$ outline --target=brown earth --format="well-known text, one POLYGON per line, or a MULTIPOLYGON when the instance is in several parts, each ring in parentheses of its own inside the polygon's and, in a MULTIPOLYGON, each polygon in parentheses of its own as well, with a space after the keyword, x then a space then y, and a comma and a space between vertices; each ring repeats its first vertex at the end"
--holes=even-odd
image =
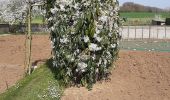
MULTIPOLYGON (((22 78, 24 73, 25 52, 25 36, 23 35, 10 35, 8 36, 0 36, 0 93, 4 92, 7 88, 15 84, 17 81, 18 80, 22 78)), ((32 62, 41 61, 49 58, 51 53, 50 52, 50 45, 49 36, 47 35, 36 35, 34 36, 33 37, 32 58, 32 62)))
MULTIPOLYGON (((110 78, 112 79, 108 82, 100 82, 95 85, 92 91, 89 91, 85 88, 81 88, 73 87, 69 88, 64 91, 64 95, 61 100, 170 100, 170 53, 151 52, 133 51, 120 51, 120 58, 116 64, 115 71, 114 69, 110 78)), ((0 94, 6 90, 7 86, 11 86, 15 84, 17 80, 21 79, 23 77, 24 69, 24 36, 16 36, 12 35, 10 36, 6 36, 0 37, 0 94)), ((32 63, 38 60, 47 59, 50 57, 50 44, 48 36, 41 35, 37 35, 33 37, 33 57, 32 63)))
POLYGON ((111 80, 110 82, 106 82, 98 83, 95 85, 92 91, 88 91, 87 89, 83 88, 77 88, 73 87, 65 90, 62 100, 170 100, 170 53, 145 52, 135 51, 121 51, 120 54, 120 58, 116 64, 117 68, 113 71, 111 77, 110 75, 111 80))

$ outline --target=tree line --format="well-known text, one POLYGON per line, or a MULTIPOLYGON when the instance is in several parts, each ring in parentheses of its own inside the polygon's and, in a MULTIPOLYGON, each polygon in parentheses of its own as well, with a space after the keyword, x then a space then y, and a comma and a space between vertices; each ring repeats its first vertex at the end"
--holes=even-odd
POLYGON ((170 9, 163 9, 155 7, 146 6, 139 4, 138 4, 131 2, 127 2, 125 3, 120 7, 120 11, 123 12, 169 12, 170 10, 170 9))

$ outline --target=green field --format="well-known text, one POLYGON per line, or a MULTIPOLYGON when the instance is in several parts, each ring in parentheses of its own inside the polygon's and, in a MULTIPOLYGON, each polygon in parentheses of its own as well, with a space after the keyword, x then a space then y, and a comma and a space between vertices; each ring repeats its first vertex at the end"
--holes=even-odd
MULTIPOLYGON (((150 24, 152 19, 155 18, 155 15, 160 15, 163 19, 168 18, 170 18, 170 11, 169 13, 167 12, 157 13, 143 12, 120 12, 120 16, 126 18, 127 18, 127 22, 123 24, 126 25, 146 25, 150 24)), ((43 22, 43 16, 37 16, 32 18, 32 23, 36 23, 41 24, 46 23, 48 22, 43 22)), ((1 23, 3 22, 1 21, 0 21, 1 23)))
MULTIPOLYGON (((44 24, 43 23, 43 16, 37 16, 32 19, 32 23, 44 24)), ((44 23, 45 23, 45 22, 44 21, 44 23)))
MULTIPOLYGON (((143 12, 120 12, 120 16, 123 17, 129 18, 130 20, 135 21, 136 20, 145 21, 149 22, 147 21, 155 17, 155 15, 161 15, 162 18, 165 18, 170 17, 170 13, 164 13, 166 12, 161 13, 157 13, 143 12)), ((32 23, 43 23, 43 17, 41 16, 36 16, 38 17, 34 17, 32 21, 32 23)))
POLYGON ((160 15, 164 18, 170 17, 170 13, 165 12, 161 13, 157 13, 143 12, 121 12, 120 15, 121 17, 132 18, 154 18, 156 14, 157 15, 160 15))
POLYGON ((150 25, 152 20, 152 18, 127 18, 127 21, 122 24, 124 25, 150 25))
POLYGON ((154 17, 156 16, 160 16, 161 18, 161 19, 165 20, 165 18, 170 18, 170 13, 164 13, 166 12, 161 13, 157 13, 143 12, 121 12, 120 15, 122 18, 127 18, 127 20, 124 24, 123 22, 123 25, 147 25, 151 24, 152 19, 156 18, 154 17))

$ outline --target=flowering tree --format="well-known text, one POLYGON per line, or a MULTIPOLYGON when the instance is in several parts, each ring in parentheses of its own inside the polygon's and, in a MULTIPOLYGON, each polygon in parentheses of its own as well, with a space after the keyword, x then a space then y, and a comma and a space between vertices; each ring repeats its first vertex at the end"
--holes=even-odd
MULTIPOLYGON (((13 24, 15 22, 25 22, 26 20, 26 16, 28 12, 29 7, 29 3, 34 4, 34 5, 39 4, 45 1, 43 0, 7 0, 3 1, 0 1, 1 3, 0 14, 0 18, 5 22, 9 22, 7 23, 13 24)), ((36 11, 40 12, 40 9, 33 9, 35 8, 31 9, 36 12, 38 12, 36 11)))
POLYGON ((23 20, 26 15, 25 14, 27 8, 26 1, 24 0, 7 0, 5 1, 1 1, 3 4, 1 8, 0 7, 1 19, 2 17, 3 21, 8 22, 11 24, 13 24, 16 20, 21 21, 23 20))
POLYGON ((92 87, 92 84, 98 80, 107 79, 108 75, 110 74, 110 70, 112 62, 116 60, 118 55, 119 35, 119 12, 118 14, 119 6, 117 0, 47 0, 47 9, 48 15, 47 13, 49 27, 51 30, 51 40, 53 51, 53 65, 61 73, 58 73, 58 77, 62 79, 67 84, 71 85, 75 83, 77 84, 81 84, 84 86, 92 87))

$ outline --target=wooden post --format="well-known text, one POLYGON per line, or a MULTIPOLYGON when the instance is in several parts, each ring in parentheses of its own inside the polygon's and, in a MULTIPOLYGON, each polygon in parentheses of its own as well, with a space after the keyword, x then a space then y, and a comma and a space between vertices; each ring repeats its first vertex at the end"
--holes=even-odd
POLYGON ((158 25, 157 27, 157 40, 158 38, 159 30, 158 29, 158 25))
POLYGON ((129 25, 128 26, 128 39, 129 41, 129 36, 130 32, 129 25))
POLYGON ((123 40, 123 25, 121 31, 121 36, 123 40))
POLYGON ((136 25, 135 27, 135 40, 136 38, 136 25))
POLYGON ((165 24, 165 40, 167 36, 166 26, 165 24))
POLYGON ((149 24, 149 40, 151 37, 151 26, 149 24))
POLYGON ((31 60, 31 54, 32 40, 31 27, 31 13, 32 7, 30 2, 28 10, 28 34, 27 38, 28 48, 27 47, 28 51, 27 53, 28 53, 27 57, 28 55, 27 60, 27 68, 29 76, 31 73, 31 65, 32 67, 31 60))
POLYGON ((143 29, 144 29, 142 25, 142 41, 144 37, 144 35, 143 32, 144 34, 143 29))
POLYGON ((28 37, 28 12, 27 10, 26 23, 26 27, 25 31, 26 29, 25 34, 25 55, 24 68, 25 76, 27 74, 28 66, 28 60, 27 62, 28 56, 28 52, 27 54, 28 50, 27 52, 28 45, 27 41, 28 37))
POLYGON ((26 49, 25 52, 26 50, 25 55, 25 67, 26 73, 30 75, 31 73, 31 69, 32 65, 31 60, 32 44, 32 37, 31 28, 31 24, 32 10, 33 5, 34 6, 38 6, 46 4, 44 2, 46 1, 44 0, 43 4, 34 4, 30 1, 32 0, 29 0, 28 4, 29 8, 28 6, 27 17, 27 23, 26 27, 27 25, 26 31, 27 29, 26 38, 26 42, 25 40, 26 44, 25 45, 26 49))

